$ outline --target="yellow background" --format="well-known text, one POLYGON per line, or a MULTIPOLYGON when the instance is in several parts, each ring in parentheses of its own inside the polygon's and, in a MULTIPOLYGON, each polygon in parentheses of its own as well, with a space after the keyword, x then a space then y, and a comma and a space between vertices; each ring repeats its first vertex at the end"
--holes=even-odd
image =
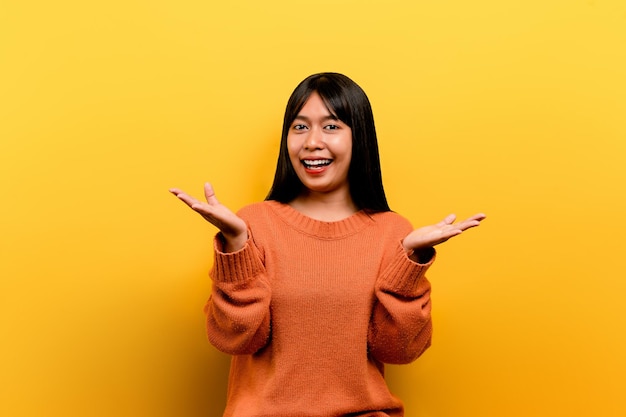
POLYGON ((626 416, 626 312, 624 258, 626 179, 626 2, 617 0, 272 1, 80 1, 2 0, 0 14, 0 416, 151 416, 219 416, 222 410, 229 360, 206 343, 201 309, 208 294, 213 228, 166 192, 175 185, 200 196, 204 180, 213 182, 219 198, 232 209, 263 199, 273 177, 283 110, 288 96, 299 80, 316 71, 338 71, 349 75, 365 89, 373 104, 379 135, 385 185, 391 207, 418 225, 435 222, 451 211, 463 217, 482 210, 490 216, 481 227, 440 247, 438 263, 431 269, 436 325, 433 347, 414 364, 388 368, 389 385, 405 400, 408 417, 626 416))

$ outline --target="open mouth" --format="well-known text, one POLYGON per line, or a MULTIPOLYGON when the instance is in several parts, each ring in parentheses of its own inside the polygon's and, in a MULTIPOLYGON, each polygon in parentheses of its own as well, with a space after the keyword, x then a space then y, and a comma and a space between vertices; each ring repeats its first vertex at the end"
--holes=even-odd
POLYGON ((317 159, 313 160, 309 159, 307 159, 301 161, 305 168, 311 170, 320 170, 329 165, 332 163, 332 159, 317 159))

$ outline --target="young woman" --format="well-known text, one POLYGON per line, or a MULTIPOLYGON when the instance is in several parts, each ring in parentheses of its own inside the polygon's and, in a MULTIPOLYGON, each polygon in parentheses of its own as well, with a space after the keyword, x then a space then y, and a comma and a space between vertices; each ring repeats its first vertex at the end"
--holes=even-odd
POLYGON ((456 224, 454 214, 436 224, 413 230, 409 222, 389 209, 383 189, 374 121, 369 100, 361 88, 343 74, 323 73, 310 76, 298 85, 287 103, 275 180, 265 201, 247 206, 235 214, 218 202, 211 185, 205 184, 205 203, 177 189, 169 190, 220 230, 215 239, 215 260, 211 275, 214 288, 205 308, 209 341, 220 350, 233 355, 225 416, 247 417, 344 416, 403 416, 402 402, 391 394, 384 380, 384 363, 405 364, 417 359, 430 345, 432 334, 430 284, 424 274, 436 258, 433 247, 477 225, 486 217, 480 213, 456 224))

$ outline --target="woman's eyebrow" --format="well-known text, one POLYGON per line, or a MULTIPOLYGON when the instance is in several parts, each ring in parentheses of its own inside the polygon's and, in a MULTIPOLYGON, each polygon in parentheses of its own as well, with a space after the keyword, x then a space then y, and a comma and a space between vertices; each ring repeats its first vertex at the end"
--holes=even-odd
MULTIPOLYGON (((340 119, 336 116, 332 114, 330 114, 322 118, 322 121, 329 121, 327 120, 339 121, 340 119)), ((306 122, 310 122, 311 120, 310 118, 305 115, 298 114, 294 119, 295 120, 301 120, 306 122)))

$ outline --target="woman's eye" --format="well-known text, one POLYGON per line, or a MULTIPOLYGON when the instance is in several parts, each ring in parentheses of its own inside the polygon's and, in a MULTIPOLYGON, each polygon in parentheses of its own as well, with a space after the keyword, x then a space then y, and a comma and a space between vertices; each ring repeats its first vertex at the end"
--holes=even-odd
POLYGON ((339 126, 335 125, 327 125, 325 128, 329 130, 335 130, 339 128, 339 126))
POLYGON ((306 129, 306 126, 302 124, 297 124, 293 126, 293 129, 296 130, 302 130, 306 129))

